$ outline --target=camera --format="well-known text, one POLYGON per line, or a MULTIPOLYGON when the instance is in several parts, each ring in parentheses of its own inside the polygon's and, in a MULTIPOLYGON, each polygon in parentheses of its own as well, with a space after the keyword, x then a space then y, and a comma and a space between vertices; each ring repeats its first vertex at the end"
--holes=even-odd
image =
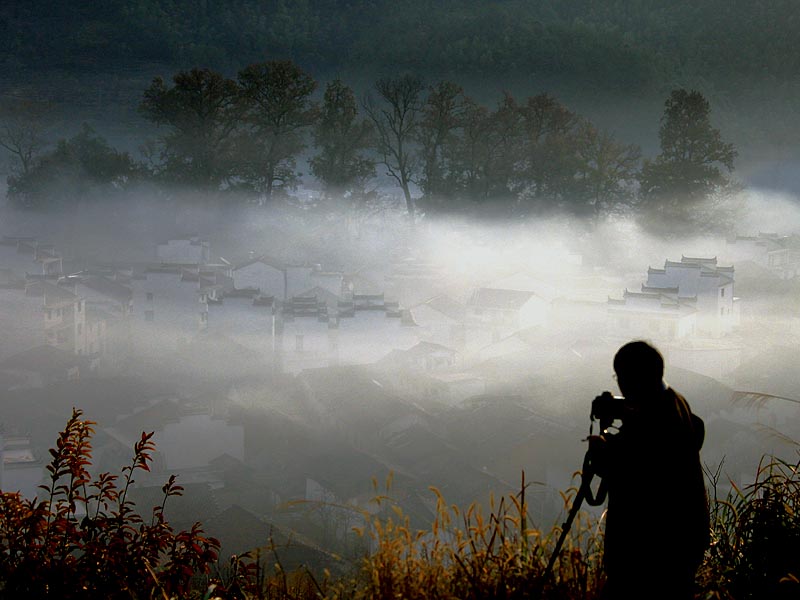
POLYGON ((610 391, 606 391, 596 397, 592 400, 591 412, 590 416, 593 421, 597 419, 600 423, 601 430, 607 429, 615 420, 623 420, 625 415, 630 409, 629 405, 625 398, 620 396, 614 396, 610 391))

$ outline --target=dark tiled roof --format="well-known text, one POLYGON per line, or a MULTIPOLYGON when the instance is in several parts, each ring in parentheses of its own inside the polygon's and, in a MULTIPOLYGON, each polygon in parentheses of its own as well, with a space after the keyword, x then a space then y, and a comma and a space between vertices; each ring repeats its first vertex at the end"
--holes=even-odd
POLYGON ((66 370, 87 365, 87 360, 70 352, 46 345, 41 345, 12 356, 0 363, 0 367, 12 369, 19 369, 39 371, 66 370))
POLYGON ((686 256, 682 255, 681 260, 682 263, 695 264, 700 264, 708 266, 717 266, 717 257, 705 258, 707 257, 694 257, 686 256))
POLYGON ((142 432, 148 432, 162 429, 166 423, 178 422, 183 412, 183 407, 177 399, 169 398, 160 401, 129 416, 125 417, 115 424, 113 428, 123 434, 127 439, 138 440, 142 432))
POLYGON ((62 286, 56 285, 43 281, 37 281, 34 283, 30 283, 25 286, 25 292, 27 296, 39 297, 43 297, 45 306, 51 306, 66 302, 71 303, 77 300, 79 296, 62 286))
POLYGON ((234 265, 233 268, 234 270, 238 270, 257 263, 261 263, 279 270, 284 270, 279 261, 273 259, 266 256, 260 256, 234 265))
POLYGON ((128 287, 105 277, 97 276, 91 276, 82 280, 83 285, 101 294, 112 298, 120 302, 127 302, 131 300, 133 295, 132 290, 128 287))
POLYGON ((669 287, 649 286, 643 283, 640 290, 644 293, 652 293, 675 294, 679 294, 679 287, 669 287))
POLYGON ((423 303, 424 304, 450 318, 457 321, 462 321, 466 315, 466 309, 462 304, 445 295, 439 295, 423 303))
POLYGON ((456 354, 457 351, 440 344, 424 341, 422 341, 403 353, 407 356, 425 356, 434 352, 444 352, 456 354))
MULTIPOLYGON (((168 498, 166 502, 164 514, 167 520, 177 527, 182 528, 188 528, 195 522, 204 522, 220 512, 210 486, 206 483, 188 483, 183 485, 184 489, 182 495, 168 498)), ((152 514, 152 509, 162 503, 164 496, 161 486, 133 487, 129 495, 136 505, 136 511, 147 520, 152 514)), ((179 476, 176 482, 181 485, 179 476)))
POLYGON ((484 288, 480 288, 473 293, 469 303, 472 306, 482 308, 492 308, 510 310, 518 310, 535 295, 533 292, 500 289, 484 288))

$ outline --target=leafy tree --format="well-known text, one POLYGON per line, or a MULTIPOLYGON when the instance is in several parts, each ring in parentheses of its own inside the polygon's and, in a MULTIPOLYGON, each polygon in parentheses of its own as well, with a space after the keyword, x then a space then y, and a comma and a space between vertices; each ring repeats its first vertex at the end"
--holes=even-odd
POLYGON ((327 85, 320 117, 314 129, 314 142, 319 151, 310 161, 311 171, 325 186, 327 194, 341 194, 362 189, 364 182, 374 174, 374 163, 362 153, 371 146, 372 125, 364 120, 359 121, 356 100, 352 89, 337 78, 327 85))
POLYGON ((520 167, 520 186, 524 189, 529 200, 534 199, 539 204, 545 199, 553 203, 561 203, 570 195, 574 193, 574 182, 578 163, 576 154, 579 143, 576 130, 579 119, 556 99, 548 94, 541 94, 528 99, 525 105, 520 107, 524 137, 522 143, 524 159, 520 167))
POLYGON ((577 147, 579 163, 578 172, 578 194, 575 199, 577 212, 584 214, 588 212, 596 223, 604 212, 609 212, 615 205, 631 203, 634 193, 633 185, 636 180, 641 159, 641 151, 638 146, 622 144, 616 141, 612 134, 598 129, 585 120, 580 127, 578 135, 579 143, 577 147))
POLYGON ((489 113, 487 122, 483 126, 485 137, 484 148, 480 155, 483 163, 480 169, 482 174, 479 201, 506 204, 516 196, 518 185, 516 178, 524 152, 524 120, 518 104, 511 94, 506 92, 494 112, 489 113))
POLYGON ((711 126, 709 102, 699 92, 679 89, 672 92, 666 102, 659 132, 661 153, 653 160, 645 161, 639 177, 644 208, 673 220, 692 221, 691 212, 700 202, 729 184, 730 180, 724 170, 731 173, 737 152, 732 144, 723 142, 719 130, 711 126))
POLYGON ((375 126, 376 136, 376 146, 381 162, 387 169, 388 175, 395 179, 403 192, 409 217, 413 223, 415 216, 415 208, 410 189, 410 185, 418 169, 418 158, 414 150, 414 146, 422 110, 421 94, 425 88, 420 78, 411 74, 405 74, 394 78, 381 78, 374 84, 379 99, 370 94, 366 95, 363 103, 365 110, 375 126))
POLYGON ((73 203, 96 195, 112 193, 123 188, 140 173, 139 167, 127 153, 120 152, 113 148, 88 125, 84 124, 80 132, 71 138, 60 140, 52 151, 43 155, 28 171, 9 177, 9 198, 19 207, 40 208, 57 203, 73 203))
POLYGON ((491 126, 491 115, 488 109, 471 100, 466 100, 461 121, 462 125, 449 155, 451 173, 450 177, 454 181, 457 192, 463 196, 465 200, 476 202, 485 197, 484 181, 486 174, 486 168, 491 151, 491 146, 489 142, 489 133, 491 126))
POLYGON ((312 77, 290 61, 269 61, 250 65, 238 73, 238 80, 245 109, 244 120, 247 126, 240 148, 240 163, 244 168, 241 176, 248 186, 270 201, 276 189, 291 189, 297 181, 296 157, 305 147, 302 131, 313 123, 318 111, 310 98, 317 85, 312 77))
POLYGON ((458 192, 451 162, 459 140, 459 132, 463 127, 469 101, 464 94, 463 88, 453 82, 443 81, 429 89, 428 96, 423 108, 418 130, 418 137, 421 148, 421 175, 419 183, 425 198, 429 203, 439 203, 452 198, 458 192))
POLYGON ((169 131, 162 139, 162 175, 168 180, 193 185, 210 190, 216 190, 231 177, 234 142, 234 133, 239 121, 240 110, 238 89, 235 82, 210 69, 194 69, 180 72, 173 77, 174 86, 168 87, 161 78, 155 78, 145 92, 139 109, 145 117, 158 125, 168 127, 169 131))

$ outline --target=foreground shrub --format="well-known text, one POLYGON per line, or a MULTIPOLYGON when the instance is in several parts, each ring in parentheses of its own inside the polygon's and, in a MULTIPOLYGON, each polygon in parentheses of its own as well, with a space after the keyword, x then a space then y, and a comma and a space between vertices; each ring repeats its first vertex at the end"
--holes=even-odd
MULTIPOLYGON (((164 520, 164 507, 170 497, 182 494, 172 475, 163 487, 164 498, 145 522, 127 496, 137 471, 148 471, 154 446, 151 434, 143 433, 120 476, 106 473, 90 477, 92 424, 76 410, 59 436, 47 468, 49 484, 41 486, 44 500, 25 500, 17 494, 0 492, 0 597, 41 598, 216 598, 222 600, 477 600, 486 598, 552 600, 595 600, 603 584, 601 521, 580 512, 551 574, 544 571, 561 529, 554 527, 547 533, 528 525, 524 482, 519 493, 491 502, 488 516, 475 504, 465 511, 448 505, 436 489, 436 516, 430 530, 413 530, 409 520, 386 494, 376 494, 377 513, 362 512, 364 526, 357 529, 371 550, 346 577, 333 577, 327 572, 319 579, 306 569, 290 573, 282 568, 279 548, 273 544, 232 558, 229 566, 216 565, 220 542, 204 536, 199 524, 178 533, 164 520)), ((800 595, 800 465, 772 459, 759 466, 755 482, 741 490, 734 485, 725 500, 716 497, 719 470, 712 478, 712 545, 698 574, 699 598, 707 600, 795 599, 800 595)), ((654 514, 652 524, 643 524, 642 553, 659 541, 658 516, 654 514)), ((570 506, 577 489, 573 487, 563 495, 565 512, 570 506)))
MULTIPOLYGON (((369 529, 362 533, 371 537, 377 550, 365 560, 361 572, 349 582, 339 583, 331 596, 337 598, 374 599, 436 599, 533 598, 550 599, 595 598, 601 576, 602 537, 596 524, 583 513, 575 522, 553 573, 547 576, 545 567, 560 530, 555 527, 548 535, 527 526, 527 509, 523 489, 520 494, 504 497, 496 504, 492 501, 490 513, 484 517, 480 508, 474 505, 462 513, 457 506, 448 506, 437 490, 437 515, 430 531, 412 531, 407 520, 398 509, 388 518, 374 518, 369 529)), ((567 506, 576 490, 572 489, 564 498, 567 506)))
POLYGON ((103 473, 94 478, 90 476, 93 422, 81 419, 82 412, 74 409, 72 416, 59 436, 48 466, 49 484, 41 486, 44 499, 27 500, 14 493, 0 493, 0 592, 3 597, 36 598, 150 598, 154 592, 165 598, 188 595, 193 574, 207 572, 210 564, 216 560, 219 544, 215 539, 204 537, 198 523, 189 531, 175 532, 164 518, 164 506, 169 497, 181 494, 182 488, 176 484, 174 475, 163 487, 164 497, 161 505, 153 509, 148 523, 137 513, 128 493, 137 471, 148 471, 153 449, 152 434, 143 434, 135 445, 131 463, 121 469, 121 476, 103 473))
MULTIPOLYGON (((699 578, 703 598, 724 600, 795 599, 800 597, 800 463, 790 463, 773 457, 763 461, 759 466, 754 483, 741 489, 731 482, 732 490, 723 501, 715 497, 712 503, 712 544, 704 564, 700 569, 699 578)), ((713 488, 716 492, 719 475, 719 471, 712 478, 713 488)))

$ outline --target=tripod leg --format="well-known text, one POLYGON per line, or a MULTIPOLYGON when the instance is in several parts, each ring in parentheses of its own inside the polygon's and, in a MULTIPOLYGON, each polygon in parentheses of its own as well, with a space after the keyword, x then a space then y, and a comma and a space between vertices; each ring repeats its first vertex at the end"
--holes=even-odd
POLYGON ((555 562, 559 555, 574 520, 578 513, 587 494, 589 480, 585 486, 583 481, 574 500, 572 507, 566 520, 562 526, 560 535, 555 548, 550 558, 544 574, 545 582, 549 577, 555 562))

